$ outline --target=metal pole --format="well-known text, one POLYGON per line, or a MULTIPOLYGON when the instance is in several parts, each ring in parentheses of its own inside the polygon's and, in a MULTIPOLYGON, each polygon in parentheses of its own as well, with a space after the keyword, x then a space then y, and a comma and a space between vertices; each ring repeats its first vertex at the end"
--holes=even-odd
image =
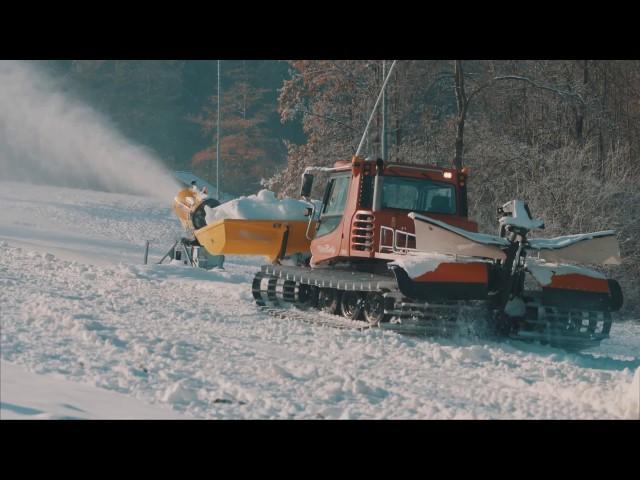
POLYGON ((387 74, 381 90, 378 96, 366 126, 362 137, 358 147, 355 155, 359 156, 367 134, 370 125, 382 96, 383 93, 394 67, 396 63, 396 60, 394 60, 387 74))
POLYGON ((162 263, 166 257, 170 256, 173 258, 175 255, 175 248, 179 242, 181 240, 176 240, 176 241, 170 249, 162 258, 157 264, 162 264, 162 263))
POLYGON ((217 123, 216 158, 216 196, 218 201, 220 201, 219 173, 220 147, 220 59, 217 62, 217 123))
MULTIPOLYGON (((383 89, 382 102, 382 121, 381 144, 381 157, 385 162, 387 159, 387 140, 386 135, 387 129, 386 120, 387 114, 386 89, 383 89)), ((386 60, 383 60, 382 67, 382 78, 384 82, 386 72, 386 60)))
POLYGON ((150 240, 146 240, 145 244, 144 263, 146 266, 148 262, 148 256, 150 240))

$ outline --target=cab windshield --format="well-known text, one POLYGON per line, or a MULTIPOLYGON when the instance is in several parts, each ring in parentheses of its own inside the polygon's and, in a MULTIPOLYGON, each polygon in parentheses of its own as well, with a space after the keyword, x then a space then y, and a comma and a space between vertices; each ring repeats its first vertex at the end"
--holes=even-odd
POLYGON ((446 214, 456 214, 456 193, 453 185, 425 179, 393 176, 384 176, 382 191, 382 208, 386 208, 446 214))

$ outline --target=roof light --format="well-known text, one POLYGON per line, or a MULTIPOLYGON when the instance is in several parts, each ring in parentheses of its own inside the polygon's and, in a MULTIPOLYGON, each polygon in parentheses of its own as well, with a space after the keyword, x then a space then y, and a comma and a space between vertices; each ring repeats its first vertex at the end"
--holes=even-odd
POLYGON ((443 174, 444 178, 451 179, 452 177, 452 173, 450 172, 443 172, 443 174))

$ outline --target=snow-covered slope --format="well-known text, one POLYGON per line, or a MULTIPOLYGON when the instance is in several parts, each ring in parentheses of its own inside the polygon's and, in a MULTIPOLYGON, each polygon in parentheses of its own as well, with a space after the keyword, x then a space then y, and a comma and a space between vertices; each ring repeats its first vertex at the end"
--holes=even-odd
MULTIPOLYGON (((346 331, 269 317, 255 310, 249 284, 262 259, 228 257, 224 271, 204 271, 169 265, 141 265, 144 239, 152 240, 152 260, 158 260, 181 229, 167 206, 142 197, 4 183, 0 182, 0 341, 3 376, 17 365, 35 374, 55 375, 78 384, 109 390, 151 407, 131 411, 133 416, 155 416, 151 408, 171 407, 178 415, 203 418, 640 418, 640 325, 636 323, 613 324, 612 338, 591 351, 575 355, 544 346, 515 342, 496 343, 465 339, 420 339, 379 331, 346 331)), ((75 416, 67 411, 48 409, 26 401, 30 391, 18 382, 2 383, 2 419, 10 415, 12 399, 19 398, 21 406, 60 416, 75 416)), ((91 413, 90 417, 108 418, 113 414, 104 396, 94 406, 78 407, 91 413)))
POLYGON ((0 419, 177 419, 186 418, 165 407, 151 406, 131 397, 48 375, 38 375, 30 372, 19 366, 0 361, 1 376, 0 383, 2 398, 0 405, 0 419))
POLYGON ((0 238, 9 241, 14 244, 60 255, 66 258, 100 264, 109 264, 120 261, 139 262, 143 255, 144 241, 151 240, 152 253, 160 254, 163 249, 167 250, 174 240, 180 236, 182 229, 170 209, 172 198, 163 203, 154 198, 67 188, 25 184, 14 182, 0 182, 0 238))

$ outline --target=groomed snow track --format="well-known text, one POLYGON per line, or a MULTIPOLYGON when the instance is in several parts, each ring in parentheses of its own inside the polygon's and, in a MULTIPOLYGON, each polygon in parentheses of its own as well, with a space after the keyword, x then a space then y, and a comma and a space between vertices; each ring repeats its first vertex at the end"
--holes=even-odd
POLYGON ((459 336, 489 336, 487 318, 483 313, 487 311, 482 302, 468 302, 456 301, 445 304, 415 303, 402 300, 394 278, 390 275, 385 275, 362 272, 317 269, 312 272, 306 267, 283 267, 276 265, 263 265, 260 272, 256 273, 252 285, 252 294, 260 310, 275 317, 292 319, 339 328, 362 330, 374 327, 409 335, 440 336, 446 337, 459 336), (370 321, 362 315, 353 315, 359 319, 350 319, 337 314, 340 310, 339 301, 332 305, 319 305, 316 291, 314 295, 306 289, 307 285, 319 289, 334 289, 343 293, 352 292, 380 294, 380 299, 383 303, 384 314, 379 321, 370 321))
POLYGON ((399 292, 393 276, 358 271, 323 268, 314 269, 298 266, 263 265, 252 281, 252 294, 260 310, 275 317, 293 319, 340 328, 364 329, 374 327, 395 331, 402 334, 451 337, 460 335, 495 339, 502 338, 539 342, 571 351, 577 351, 597 346, 609 336, 613 318, 609 312, 574 309, 564 309, 543 305, 537 293, 530 293, 525 305, 527 313, 526 317, 518 322, 518 331, 511 328, 500 330, 493 314, 484 301, 452 301, 444 303, 422 302, 404 298, 399 292), (356 313, 343 310, 342 298, 350 292, 361 294, 356 313), (367 314, 367 302, 378 300, 381 305, 380 315, 372 320, 367 314), (335 298, 327 298, 332 291, 335 298))

